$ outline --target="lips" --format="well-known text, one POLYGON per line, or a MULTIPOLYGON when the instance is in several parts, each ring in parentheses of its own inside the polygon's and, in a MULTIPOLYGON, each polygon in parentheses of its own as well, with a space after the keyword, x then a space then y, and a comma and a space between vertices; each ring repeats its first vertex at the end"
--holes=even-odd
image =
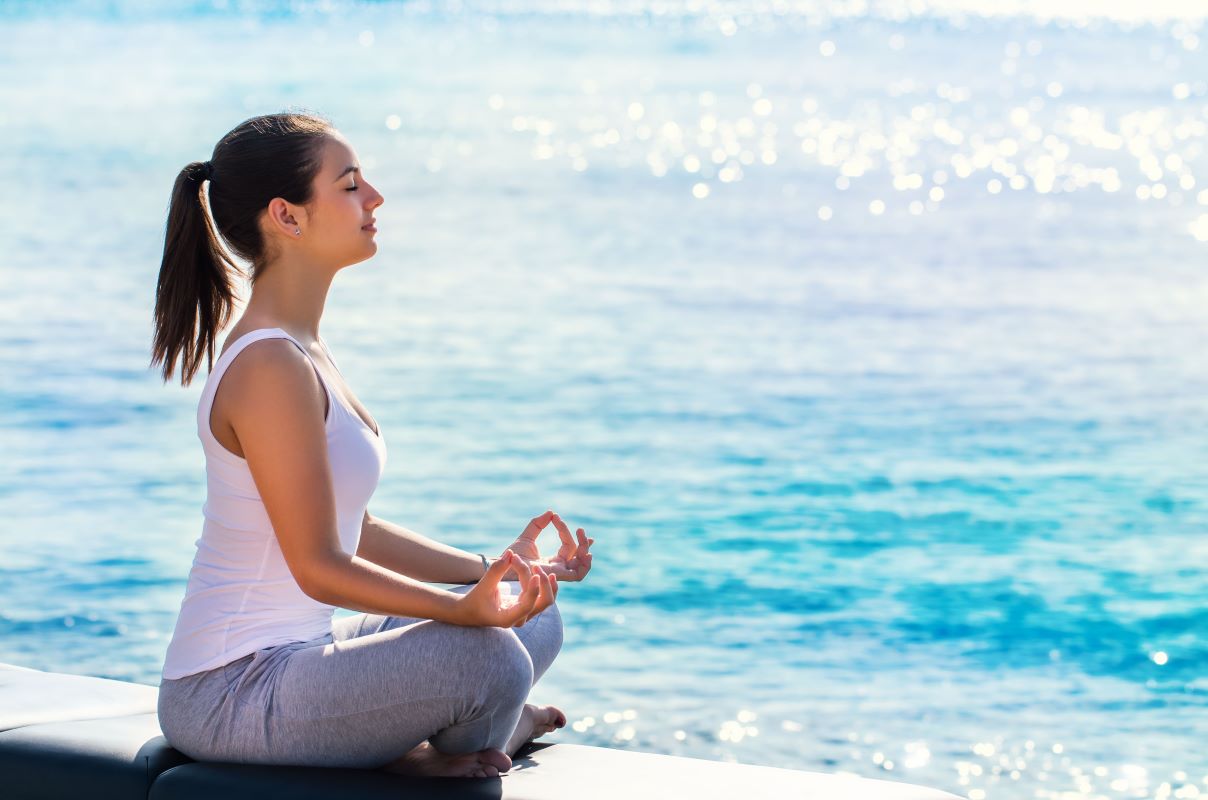
POLYGON ((376 221, 375 219, 371 219, 370 222, 363 226, 362 227, 363 230, 374 231, 378 231, 374 224, 376 221))

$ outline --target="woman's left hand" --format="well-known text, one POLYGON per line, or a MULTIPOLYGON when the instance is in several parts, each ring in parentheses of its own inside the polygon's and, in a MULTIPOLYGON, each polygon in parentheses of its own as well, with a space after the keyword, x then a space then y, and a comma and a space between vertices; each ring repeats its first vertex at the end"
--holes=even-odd
POLYGON ((590 570, 592 559, 589 549, 594 540, 587 537, 583 528, 577 529, 578 541, 572 536, 566 523, 552 510, 548 510, 541 515, 533 519, 509 548, 532 569, 550 573, 559 581, 581 581, 590 570), (541 558, 537 545, 537 538, 552 521, 560 536, 561 545, 557 554, 551 558, 541 558))

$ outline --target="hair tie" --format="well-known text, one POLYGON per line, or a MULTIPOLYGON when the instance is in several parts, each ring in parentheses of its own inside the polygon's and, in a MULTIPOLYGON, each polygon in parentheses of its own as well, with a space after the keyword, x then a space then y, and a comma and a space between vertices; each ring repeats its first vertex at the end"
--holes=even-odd
POLYGON ((201 163, 201 166, 197 174, 198 174, 199 181, 210 180, 212 179, 213 170, 213 166, 211 162, 207 160, 207 161, 201 163))

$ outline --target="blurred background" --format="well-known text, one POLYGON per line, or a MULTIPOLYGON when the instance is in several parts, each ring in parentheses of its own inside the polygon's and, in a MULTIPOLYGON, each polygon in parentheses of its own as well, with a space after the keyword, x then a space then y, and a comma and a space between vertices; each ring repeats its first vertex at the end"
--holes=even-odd
POLYGON ((463 549, 498 552, 547 507, 597 539, 588 580, 561 586, 565 647, 532 696, 565 709, 571 724, 546 739, 930 784, 971 798, 1194 797, 1208 792, 1208 436, 1208 43, 1202 3, 960 0, 897 2, 514 0, 507 2, 5 2, 0 8, 0 662, 157 684, 201 527, 206 478, 195 416, 205 371, 188 387, 163 382, 149 366, 152 306, 171 186, 178 172, 247 116, 284 110, 320 111, 349 138, 385 203, 377 212, 379 254, 339 274, 321 328, 354 392, 381 424, 390 455, 371 512, 463 549))

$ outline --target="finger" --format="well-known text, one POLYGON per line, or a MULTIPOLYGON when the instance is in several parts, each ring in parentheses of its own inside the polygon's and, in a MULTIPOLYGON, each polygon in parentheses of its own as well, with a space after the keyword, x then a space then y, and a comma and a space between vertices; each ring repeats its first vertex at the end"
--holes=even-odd
POLYGON ((524 559, 517 556, 513 556, 513 562, 512 567, 515 571, 523 589, 527 585, 533 570, 532 565, 524 559))
POLYGON ((529 593, 529 586, 522 584, 518 595, 513 595, 515 602, 503 608, 504 615, 498 625, 501 627, 521 627, 527 619, 524 609, 524 602, 523 598, 529 593))
POLYGON ((551 573, 543 573, 541 576, 541 593, 530 616, 526 618, 525 622, 538 615, 554 603, 556 595, 556 577, 551 573))
POLYGON ((554 590, 552 586, 553 576, 545 573, 540 574, 540 594, 534 606, 534 610, 526 620, 527 621, 538 615, 553 603, 554 590))
POLYGON ((523 574, 519 577, 520 591, 516 598, 516 603, 511 610, 518 613, 512 615, 522 620, 531 614, 531 607, 539 593, 539 572, 531 569, 526 564, 522 566, 523 574))
POLYGON ((521 533, 520 538, 523 538, 535 541, 540 533, 549 523, 554 514, 553 510, 547 510, 542 514, 533 518, 521 533))
POLYGON ((555 583, 556 579, 552 573, 547 573, 542 576, 543 590, 540 602, 538 606, 538 614, 553 604, 556 596, 556 587, 555 583))
POLYGON ((521 626, 534 615, 534 609, 540 594, 541 580, 539 576, 534 575, 527 583, 524 592, 521 596, 521 602, 517 604, 513 620, 516 627, 521 626))
POLYGON ((575 543, 574 539, 571 534, 569 528, 559 515, 554 514, 552 520, 555 527, 563 544, 573 547, 575 543))

